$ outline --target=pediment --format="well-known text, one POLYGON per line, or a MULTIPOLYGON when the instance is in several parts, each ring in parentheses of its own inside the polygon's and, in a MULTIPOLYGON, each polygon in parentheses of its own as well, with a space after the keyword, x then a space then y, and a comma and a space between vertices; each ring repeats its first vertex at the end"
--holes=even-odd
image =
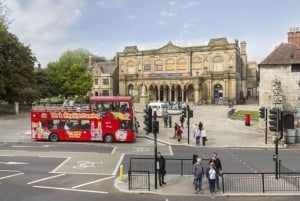
POLYGON ((155 52, 158 53, 176 53, 181 52, 185 52, 187 51, 183 48, 176 46, 170 42, 168 44, 160 48, 155 52))

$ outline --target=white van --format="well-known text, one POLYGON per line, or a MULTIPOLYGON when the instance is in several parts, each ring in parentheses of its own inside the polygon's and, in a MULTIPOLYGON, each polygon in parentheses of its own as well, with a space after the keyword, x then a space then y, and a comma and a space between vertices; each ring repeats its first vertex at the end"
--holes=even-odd
POLYGON ((162 117, 164 113, 166 113, 168 108, 168 104, 163 102, 152 102, 148 104, 148 108, 151 107, 152 109, 152 115, 154 115, 154 111, 156 111, 157 117, 162 117))

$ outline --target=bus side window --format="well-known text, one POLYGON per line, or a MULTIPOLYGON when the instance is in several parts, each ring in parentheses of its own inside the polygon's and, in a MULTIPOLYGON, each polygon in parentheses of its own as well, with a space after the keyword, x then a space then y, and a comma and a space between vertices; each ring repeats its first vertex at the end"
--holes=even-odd
POLYGON ((88 120, 81 120, 81 123, 80 128, 83 130, 89 130, 90 128, 90 121, 88 120))

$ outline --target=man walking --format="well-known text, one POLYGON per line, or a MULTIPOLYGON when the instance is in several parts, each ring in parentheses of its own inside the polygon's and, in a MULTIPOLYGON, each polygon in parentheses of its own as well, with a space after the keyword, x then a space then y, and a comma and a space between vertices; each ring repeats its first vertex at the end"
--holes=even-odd
POLYGON ((163 156, 162 156, 160 152, 157 152, 157 168, 158 172, 159 184, 161 187, 164 183, 164 185, 166 184, 164 180, 164 177, 166 173, 165 166, 165 160, 163 156))
POLYGON ((201 158, 197 158, 197 162, 195 163, 193 168, 194 182, 195 193, 197 194, 199 192, 203 193, 202 188, 202 180, 204 173, 204 168, 201 162, 201 158))

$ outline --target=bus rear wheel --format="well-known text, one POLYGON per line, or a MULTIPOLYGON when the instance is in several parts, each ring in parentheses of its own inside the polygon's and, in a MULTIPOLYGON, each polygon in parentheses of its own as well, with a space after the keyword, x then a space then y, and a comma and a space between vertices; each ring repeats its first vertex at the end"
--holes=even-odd
POLYGON ((104 142, 107 143, 112 143, 114 140, 113 136, 111 134, 107 134, 104 139, 104 142))
POLYGON ((53 133, 49 135, 49 141, 54 142, 58 142, 59 140, 59 136, 55 133, 53 133))

